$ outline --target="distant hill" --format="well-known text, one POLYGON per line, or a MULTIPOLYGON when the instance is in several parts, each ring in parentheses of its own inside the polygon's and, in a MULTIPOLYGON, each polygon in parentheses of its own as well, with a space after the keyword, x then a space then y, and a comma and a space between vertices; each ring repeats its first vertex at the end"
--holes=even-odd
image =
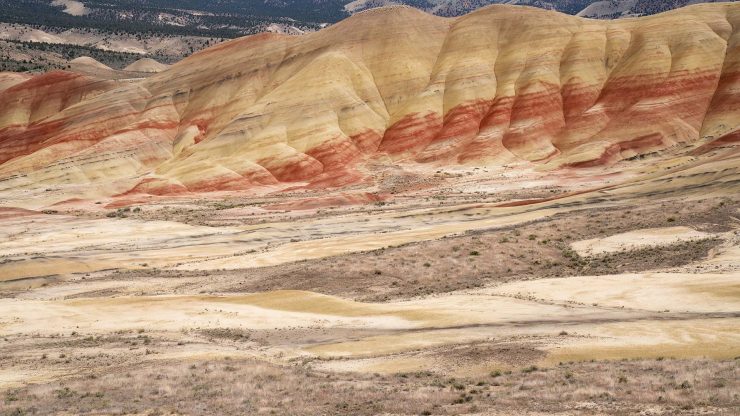
POLYGON ((418 8, 437 15, 450 17, 462 15, 479 8, 492 4, 503 4, 522 5, 554 10, 583 17, 608 19, 624 17, 633 17, 654 14, 685 6, 691 4, 717 2, 722 0, 581 0, 442 0, 355 0, 345 5, 345 10, 350 13, 354 13, 371 8, 395 4, 403 4, 418 8))
POLYGON ((86 28, 131 33, 161 33, 175 35, 222 37, 228 38, 270 30, 277 25, 291 33, 314 31, 328 24, 335 23, 355 13, 372 8, 396 4, 404 4, 441 16, 458 16, 491 4, 504 4, 523 5, 555 10, 570 14, 598 18, 612 18, 653 14, 691 4, 706 2, 715 2, 720 0, 473 0, 226 0, 214 2, 198 0, 89 0, 84 1, 62 0, 0 0, 0 22, 15 23, 66 28, 86 28))
POLYGON ((72 1, 26 0, 0 0, 0 22, 25 24, 61 28, 104 30, 116 33, 132 33, 145 35, 153 33, 182 36, 197 36, 231 38, 263 31, 269 26, 275 24, 293 26, 302 31, 319 29, 324 22, 335 22, 349 16, 343 9, 345 0, 332 0, 315 4, 313 0, 262 1, 228 0, 213 2, 194 0, 173 1, 169 0, 87 0, 83 2, 72 1))
POLYGON ((123 68, 125 71, 142 72, 153 73, 160 72, 167 69, 168 65, 163 64, 156 61, 150 58, 143 58, 123 68))

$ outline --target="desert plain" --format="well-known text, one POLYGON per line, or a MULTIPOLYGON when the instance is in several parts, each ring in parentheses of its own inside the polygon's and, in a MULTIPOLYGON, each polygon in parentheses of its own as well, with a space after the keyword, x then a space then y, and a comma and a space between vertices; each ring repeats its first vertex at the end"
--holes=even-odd
POLYGON ((402 414, 627 413, 650 408, 657 414, 696 411, 731 414, 737 410, 740 303, 737 166, 706 183, 700 161, 680 166, 630 165, 632 170, 663 171, 646 180, 646 172, 616 172, 598 180, 578 175, 528 172, 528 190, 507 189, 507 171, 456 168, 419 176, 415 168, 378 170, 380 189, 394 195, 382 203, 337 205, 326 192, 246 198, 235 195, 155 201, 114 211, 79 206, 47 213, 17 208, 2 209, 2 365, 3 411, 78 413, 154 413, 402 414), (316 204, 304 209, 274 208, 278 204, 316 204))

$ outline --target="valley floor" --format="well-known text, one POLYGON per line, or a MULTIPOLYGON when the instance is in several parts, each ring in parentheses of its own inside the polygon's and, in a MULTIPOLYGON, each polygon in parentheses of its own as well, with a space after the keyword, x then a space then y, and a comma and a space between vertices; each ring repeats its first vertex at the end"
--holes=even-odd
POLYGON ((0 210, 0 413, 5 414, 586 414, 737 414, 740 410, 740 227, 740 173, 735 152, 710 161, 646 162, 627 172, 617 167, 607 174, 492 170, 464 167, 419 173, 414 166, 379 169, 375 189, 349 188, 341 192, 297 191, 246 197, 235 194, 131 201, 111 200, 64 204, 40 211, 20 208, 8 198, 0 210))

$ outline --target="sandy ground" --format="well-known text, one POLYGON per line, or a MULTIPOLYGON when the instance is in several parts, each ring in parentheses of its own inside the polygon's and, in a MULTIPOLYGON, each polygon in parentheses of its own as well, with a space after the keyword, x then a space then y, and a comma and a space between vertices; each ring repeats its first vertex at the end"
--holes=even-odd
POLYGON ((709 238, 712 234, 697 231, 687 227, 663 227, 665 228, 647 229, 623 233, 603 238, 598 238, 575 242, 571 246, 579 255, 584 256, 596 255, 644 247, 649 246, 674 244, 678 242, 709 238))

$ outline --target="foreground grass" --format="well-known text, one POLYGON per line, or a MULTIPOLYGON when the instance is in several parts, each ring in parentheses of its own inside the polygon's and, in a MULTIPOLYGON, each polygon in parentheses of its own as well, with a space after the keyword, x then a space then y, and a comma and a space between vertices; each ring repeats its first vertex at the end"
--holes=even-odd
POLYGON ((651 414, 737 414, 740 409, 740 382, 738 360, 725 361, 657 359, 608 362, 564 363, 556 367, 543 369, 532 366, 509 372, 494 371, 486 377, 453 379, 427 372, 389 375, 323 373, 302 366, 285 367, 249 360, 230 360, 160 363, 114 371, 108 373, 3 391, 0 410, 3 415, 64 414, 288 414, 294 415, 343 414, 367 415, 383 413, 400 414, 522 413, 567 411, 572 414, 634 414, 649 408, 651 414))

